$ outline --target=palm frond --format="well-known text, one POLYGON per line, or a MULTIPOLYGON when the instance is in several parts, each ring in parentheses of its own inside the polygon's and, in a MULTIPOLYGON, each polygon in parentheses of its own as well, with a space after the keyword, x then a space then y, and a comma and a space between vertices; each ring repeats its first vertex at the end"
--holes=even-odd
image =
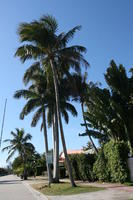
POLYGON ((40 100, 40 98, 35 98, 37 99, 30 99, 26 104, 22 110, 20 114, 20 119, 25 119, 23 118, 31 112, 34 111, 37 107, 41 105, 40 100))
POLYGON ((28 90, 22 89, 24 90, 17 90, 14 95, 14 98, 19 99, 23 97, 23 98, 27 99, 34 98, 38 98, 38 94, 35 93, 35 92, 28 90))
POLYGON ((24 74, 23 79, 24 84, 27 85, 30 80, 30 79, 33 75, 34 74, 40 71, 41 70, 40 65, 40 63, 38 62, 33 63, 29 68, 28 68, 24 74))
POLYGON ((69 120, 69 117, 67 112, 64 108, 64 111, 63 109, 61 113, 66 123, 68 124, 69 120))
POLYGON ((68 42, 72 39, 73 39, 74 35, 76 32, 81 30, 81 26, 76 26, 70 30, 65 34, 66 33, 62 34, 62 39, 59 35, 59 38, 61 38, 61 41, 64 47, 65 47, 68 42))
POLYGON ((15 153, 15 151, 12 151, 9 155, 6 161, 7 163, 11 158, 12 157, 13 157, 15 153))
POLYGON ((74 117, 78 115, 78 114, 74 106, 71 104, 67 102, 62 102, 62 104, 61 109, 63 107, 73 115, 74 117))
POLYGON ((10 142, 12 140, 9 139, 6 139, 2 142, 6 143, 4 142, 10 142))
POLYGON ((37 110, 34 115, 32 119, 31 126, 34 127, 35 127, 41 117, 42 113, 42 108, 41 108, 37 110))
POLYGON ((11 132, 10 134, 15 138, 17 137, 17 134, 12 131, 11 132))
POLYGON ((10 145, 5 147, 2 149, 2 152, 6 151, 12 148, 13 146, 14 145, 10 145))
POLYGON ((20 47, 19 47, 16 52, 15 55, 16 56, 20 57, 20 60, 24 63, 26 60, 31 59, 32 59, 32 58, 36 60, 39 56, 43 55, 43 53, 40 49, 40 48, 37 47, 32 45, 24 45, 20 47))
POLYGON ((51 15, 44 15, 40 18, 40 22, 42 22, 46 29, 52 32, 53 33, 55 33, 56 32, 58 28, 58 24, 55 18, 51 15))
POLYGON ((27 143, 27 141, 32 139, 32 137, 28 132, 28 135, 27 133, 23 139, 23 142, 26 143, 27 143))

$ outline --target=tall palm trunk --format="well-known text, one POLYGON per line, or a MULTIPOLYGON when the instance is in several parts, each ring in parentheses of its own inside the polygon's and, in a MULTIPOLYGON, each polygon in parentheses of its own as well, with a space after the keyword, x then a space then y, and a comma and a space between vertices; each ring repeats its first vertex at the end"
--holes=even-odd
MULTIPOLYGON (((88 129, 86 121, 84 114, 84 105, 82 101, 81 103, 82 113, 85 126, 87 134, 88 132, 88 129)), ((89 134, 88 134, 89 140, 90 138, 91 144, 92 144, 94 149, 95 149, 96 155, 98 152, 98 151, 93 141, 93 140, 89 134)))
POLYGON ((27 180, 27 170, 25 165, 24 163, 24 168, 23 179, 26 180, 27 180))
POLYGON ((23 162, 24 169, 23 174, 23 179, 26 180, 27 180, 27 173, 26 162, 27 158, 26 160, 26 155, 24 145, 23 147, 23 153, 21 153, 21 157, 23 162))
POLYGON ((54 160, 53 165, 53 176, 54 182, 59 182, 59 138, 58 125, 58 121, 56 108, 53 116, 53 134, 54 148, 53 155, 54 159, 53 162, 54 160))
POLYGON ((50 164, 48 164, 47 160, 48 150, 48 146, 47 131, 46 122, 45 109, 46 108, 42 107, 42 113, 43 119, 43 123, 44 137, 45 149, 46 157, 47 171, 48 173, 49 185, 52 181, 52 174, 50 166, 50 164))
POLYGON ((53 60, 50 60, 51 68, 52 68, 53 76, 55 91, 56 102, 57 114, 58 119, 59 123, 60 130, 62 143, 64 153, 67 166, 68 172, 69 172, 69 176, 71 183, 72 187, 75 187, 76 185, 73 178, 71 164, 69 160, 69 158, 67 152, 66 145, 65 141, 63 128, 61 116, 60 111, 59 93, 58 88, 57 79, 56 70, 52 61, 53 60))

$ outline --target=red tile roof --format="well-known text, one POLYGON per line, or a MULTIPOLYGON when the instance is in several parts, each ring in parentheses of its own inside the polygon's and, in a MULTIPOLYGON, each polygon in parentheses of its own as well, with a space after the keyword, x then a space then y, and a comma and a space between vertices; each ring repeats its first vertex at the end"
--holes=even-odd
MULTIPOLYGON (((79 154, 84 153, 84 150, 82 149, 78 149, 80 150, 67 150, 67 153, 68 155, 73 154, 79 154)), ((61 152, 60 155, 59 161, 62 162, 64 162, 65 158, 64 152, 61 152)))

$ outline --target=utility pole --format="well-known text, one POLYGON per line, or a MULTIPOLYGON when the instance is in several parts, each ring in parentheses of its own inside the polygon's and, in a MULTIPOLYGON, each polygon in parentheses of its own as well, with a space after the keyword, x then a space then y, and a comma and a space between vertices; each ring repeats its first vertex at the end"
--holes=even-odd
POLYGON ((6 110, 7 100, 6 98, 5 103, 4 110, 2 124, 1 129, 0 142, 0 147, 1 149, 2 139, 3 133, 4 123, 6 110))

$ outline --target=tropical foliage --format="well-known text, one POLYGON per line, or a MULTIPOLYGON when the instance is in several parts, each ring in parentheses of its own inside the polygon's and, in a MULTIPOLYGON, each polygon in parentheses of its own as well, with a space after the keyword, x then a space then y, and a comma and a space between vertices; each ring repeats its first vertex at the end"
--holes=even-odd
POLYGON ((29 156, 30 155, 31 155, 34 150, 34 146, 29 141, 31 140, 32 136, 29 134, 25 134, 24 129, 20 129, 16 128, 16 133, 12 131, 11 133, 12 139, 8 139, 4 140, 5 143, 9 143, 9 145, 5 147, 4 147, 2 151, 3 151, 7 150, 8 152, 8 156, 7 160, 8 162, 11 158, 11 157, 15 155, 15 153, 18 153, 21 158, 23 166, 23 174, 25 181, 27 178, 27 167, 26 169, 27 160, 29 156))
POLYGON ((129 181, 129 172, 128 168, 127 161, 129 150, 128 144, 122 141, 114 142, 116 141, 111 140, 111 141, 104 145, 101 150, 100 150, 96 161, 94 164, 93 171, 96 176, 97 179, 101 181, 121 182, 122 183, 128 181, 129 181))
MULTIPOLYGON (((26 162, 27 172, 28 176, 34 176, 34 177, 36 176, 43 175, 46 170, 46 159, 44 154, 42 155, 39 154, 35 152, 33 152, 33 154, 28 156, 27 163, 26 162)), ((22 158, 19 156, 15 158, 12 164, 12 167, 13 173, 18 175, 19 177, 22 174, 23 170, 23 165, 22 158)))
POLYGON ((89 132, 81 134, 84 135, 90 135, 94 137, 99 139, 100 143, 104 143, 112 139, 116 141, 128 141, 132 149, 133 146, 133 120, 132 116, 133 114, 132 93, 133 83, 133 79, 132 74, 129 78, 127 75, 125 69, 122 65, 117 66, 114 61, 111 61, 110 65, 105 74, 105 78, 107 85, 108 83, 108 88, 101 88, 91 82, 88 87, 86 102, 86 107, 87 109, 85 113, 85 117, 87 121, 87 125, 89 128, 89 132))

